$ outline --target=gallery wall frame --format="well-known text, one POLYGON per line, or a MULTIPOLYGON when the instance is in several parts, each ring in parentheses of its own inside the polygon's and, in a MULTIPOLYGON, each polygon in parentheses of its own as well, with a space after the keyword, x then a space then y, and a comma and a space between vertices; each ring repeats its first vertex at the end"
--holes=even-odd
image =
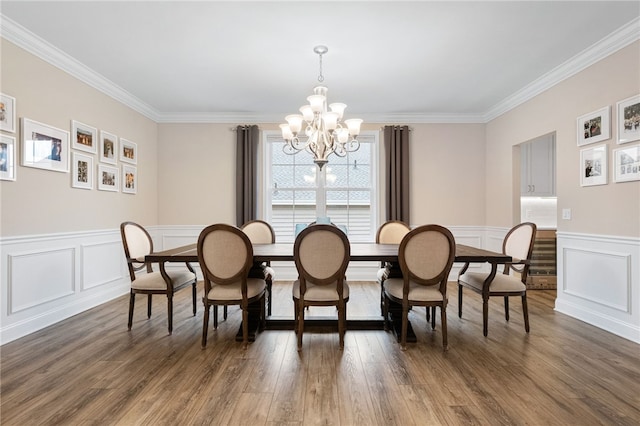
POLYGON ((71 125, 72 148, 83 151, 95 154, 97 151, 98 140, 97 135, 97 129, 91 126, 85 124, 78 121, 72 120, 71 125))
POLYGON ((118 146, 118 137, 114 134, 101 130, 100 133, 99 160, 101 162, 115 165, 117 164, 118 146))
POLYGON ((612 153, 613 158, 614 180, 617 183, 633 181, 640 181, 640 145, 632 145, 618 148, 613 150, 612 153))
POLYGON ((590 113, 584 115, 577 118, 577 145, 580 146, 586 145, 603 141, 611 138, 611 106, 606 106, 590 113))
POLYGON ((23 117, 21 120, 22 124, 21 162, 22 166, 68 173, 70 153, 69 132, 61 129, 23 117))
POLYGON ((90 190, 93 189, 94 171, 94 161, 92 156, 82 154, 77 152, 72 152, 72 187, 82 189, 86 189, 90 190))
POLYGON ((137 192, 138 181, 137 176, 137 168, 134 166, 126 164, 122 164, 122 192, 129 194, 136 194, 137 192))
POLYGON ((16 100, 14 97, 7 95, 3 93, 0 93, 0 130, 12 133, 16 133, 16 123, 17 119, 16 112, 16 100))
POLYGON ((603 185, 607 184, 607 178, 608 174, 607 169, 607 144, 596 146, 580 150, 580 180, 581 186, 588 186, 603 185))
POLYGON ((120 138, 120 150, 119 148, 120 155, 119 157, 120 161, 132 164, 137 164, 138 154, 137 148, 137 144, 126 139, 120 138))
POLYGON ((119 171, 117 167, 110 166, 103 164, 98 164, 98 190, 115 192, 119 192, 119 171))
POLYGON ((15 181, 16 179, 16 157, 17 159, 16 150, 16 141, 15 137, 4 135, 0 135, 0 180, 15 181))
POLYGON ((618 132, 618 144, 622 144, 640 140, 640 94, 639 94, 617 102, 618 132))

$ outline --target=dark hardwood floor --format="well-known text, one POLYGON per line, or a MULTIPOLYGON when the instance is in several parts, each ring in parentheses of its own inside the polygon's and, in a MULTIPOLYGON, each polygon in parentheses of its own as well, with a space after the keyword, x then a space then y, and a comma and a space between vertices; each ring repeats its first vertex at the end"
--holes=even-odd
MULTIPOLYGON (((469 424, 490 425, 640 425, 640 346, 634 343, 553 311, 555 291, 539 290, 528 292, 531 332, 525 334, 519 298, 511 300, 511 321, 505 322, 501 301, 491 300, 488 338, 482 336, 481 301, 477 294, 466 291, 463 319, 457 317, 456 286, 450 283, 448 312, 449 351, 443 352, 439 318, 434 331, 426 324, 424 308, 415 308, 410 315, 418 340, 403 353, 392 334, 384 331, 346 331, 344 351, 339 350, 337 332, 306 331, 302 353, 297 352, 294 331, 269 330, 260 334, 245 352, 235 338, 242 317, 237 307, 231 308, 227 322, 221 322, 217 331, 210 330, 207 349, 200 348, 203 310, 199 303, 197 316, 191 316, 190 291, 181 291, 176 296, 173 335, 167 335, 165 299, 156 296, 151 320, 146 319, 146 298, 138 297, 132 331, 127 331, 128 295, 1 347, 1 425, 102 425, 165 424, 172 425, 215 424, 278 425, 282 424, 389 425, 469 424)), ((379 315, 379 289, 374 283, 352 283, 352 295, 348 307, 349 317, 379 315)), ((275 316, 292 316, 290 283, 274 283, 275 316)))

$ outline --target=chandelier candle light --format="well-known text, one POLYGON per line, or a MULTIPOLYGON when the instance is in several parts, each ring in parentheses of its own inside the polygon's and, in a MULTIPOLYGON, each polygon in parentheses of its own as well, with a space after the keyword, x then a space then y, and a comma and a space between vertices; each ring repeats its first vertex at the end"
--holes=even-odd
MULTIPOLYGON (((285 117, 287 124, 280 125, 285 143, 283 150, 286 154, 292 155, 304 150, 313 155, 315 164, 321 169, 328 161, 328 156, 332 153, 343 158, 347 153, 358 150, 360 144, 357 138, 360 132, 360 127, 363 120, 354 118, 342 121, 344 111, 347 106, 342 103, 334 103, 327 105, 327 87, 320 85, 313 89, 313 95, 307 97, 309 104, 303 106, 299 109, 302 114, 293 114, 285 117), (300 133, 303 129, 305 123, 304 134, 305 140, 301 139, 300 133)), ((322 73, 322 55, 328 53, 328 47, 320 45, 313 48, 315 53, 319 55, 320 73, 318 78, 319 83, 324 80, 322 73)))

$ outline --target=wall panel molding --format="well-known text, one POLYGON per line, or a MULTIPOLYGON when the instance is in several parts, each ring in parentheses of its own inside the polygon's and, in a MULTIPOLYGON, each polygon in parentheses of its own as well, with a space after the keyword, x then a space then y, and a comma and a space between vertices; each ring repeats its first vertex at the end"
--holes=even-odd
POLYGON ((557 248, 558 254, 558 289, 555 310, 563 313, 633 341, 640 343, 640 267, 640 238, 558 232, 557 248))

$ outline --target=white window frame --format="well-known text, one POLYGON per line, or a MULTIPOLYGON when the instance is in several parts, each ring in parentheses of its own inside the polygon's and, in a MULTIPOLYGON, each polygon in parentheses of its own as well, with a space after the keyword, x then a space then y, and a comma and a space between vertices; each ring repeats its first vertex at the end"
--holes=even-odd
MULTIPOLYGON (((360 242, 375 242, 375 237, 377 229, 378 217, 378 208, 380 201, 380 194, 377 187, 379 182, 380 174, 380 167, 378 158, 379 148, 379 132, 371 131, 362 131, 358 138, 361 141, 366 141, 371 147, 370 170, 371 194, 370 201, 371 227, 365 240, 360 242)), ((272 222, 272 203, 271 172, 272 168, 271 149, 272 144, 284 144, 281 132, 265 130, 262 136, 263 143, 262 150, 263 163, 262 184, 264 196, 262 202, 262 207, 264 214, 264 219, 268 222, 272 222)), ((326 196, 326 191, 339 190, 342 188, 325 187, 325 193, 316 198, 318 202, 326 196)), ((305 156, 311 155, 306 152, 301 152, 295 155, 305 156)), ((331 159, 336 157, 331 154, 328 165, 330 166, 331 159)))

